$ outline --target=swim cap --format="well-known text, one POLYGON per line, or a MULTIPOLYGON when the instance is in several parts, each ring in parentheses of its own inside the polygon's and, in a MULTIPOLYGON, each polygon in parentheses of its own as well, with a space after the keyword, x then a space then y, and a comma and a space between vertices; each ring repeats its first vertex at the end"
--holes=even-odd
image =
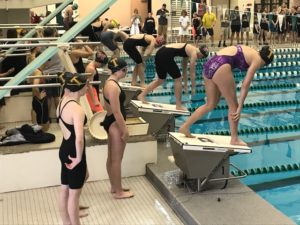
POLYGON ((77 74, 77 73, 66 72, 62 74, 59 77, 61 83, 64 84, 64 88, 66 88, 70 90, 72 92, 76 92, 80 90, 86 85, 87 79, 85 76, 77 74))
POLYGON ((79 9, 78 8, 78 4, 76 3, 75 3, 72 5, 72 9, 75 10, 79 9))
POLYGON ((95 61, 102 64, 102 65, 106 65, 108 62, 108 58, 105 52, 101 51, 97 51, 95 55, 95 61))
POLYGON ((126 61, 120 58, 111 58, 108 63, 108 67, 112 72, 113 73, 114 73, 126 67, 127 67, 127 65, 126 61))
POLYGON ((209 53, 209 50, 207 46, 205 45, 201 45, 199 48, 200 52, 203 56, 204 58, 208 57, 209 53))
POLYGON ((112 27, 114 28, 118 28, 120 25, 118 21, 114 19, 112 19, 111 22, 110 22, 112 27))
POLYGON ((270 46, 263 46, 259 52, 259 53, 261 57, 264 61, 266 65, 270 64, 273 60, 274 56, 272 49, 271 50, 270 46))

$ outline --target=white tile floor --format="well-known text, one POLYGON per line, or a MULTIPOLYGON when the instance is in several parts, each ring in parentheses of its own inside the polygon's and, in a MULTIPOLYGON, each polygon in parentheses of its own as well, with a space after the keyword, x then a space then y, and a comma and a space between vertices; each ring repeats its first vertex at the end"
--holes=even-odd
MULTIPOLYGON (((81 219, 82 224, 87 225, 145 225, 181 225, 182 223, 170 208, 161 196, 144 176, 139 177, 134 177, 123 179, 123 183, 124 187, 130 187, 135 194, 134 198, 123 200, 115 200, 109 192, 109 180, 94 182, 90 182, 85 185, 81 197, 81 204, 91 207, 87 210, 89 216, 81 219)), ((58 210, 57 198, 59 187, 51 187, 46 188, 0 194, 0 225, 47 225, 62 224, 58 210)))

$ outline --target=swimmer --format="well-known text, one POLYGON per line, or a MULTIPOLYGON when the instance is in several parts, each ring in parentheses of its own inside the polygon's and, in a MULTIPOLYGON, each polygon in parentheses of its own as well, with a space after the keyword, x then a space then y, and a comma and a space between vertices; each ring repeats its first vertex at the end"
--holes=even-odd
POLYGON ((206 58, 209 54, 207 46, 203 45, 198 48, 191 44, 181 43, 176 43, 172 44, 169 44, 159 49, 156 54, 155 59, 156 73, 157 71, 158 78, 149 84, 138 97, 138 100, 142 101, 143 103, 147 102, 145 98, 147 94, 155 89, 159 86, 163 84, 168 74, 174 79, 174 89, 176 100, 176 110, 187 110, 183 106, 181 101, 182 89, 182 83, 181 72, 174 59, 177 56, 183 57, 182 66, 183 73, 184 87, 185 92, 189 91, 188 90, 187 81, 187 68, 188 60, 190 60, 190 74, 192 89, 192 94, 195 94, 195 78, 196 76, 195 71, 196 63, 197 59, 202 58, 206 58))
POLYGON ((256 71, 262 67, 271 63, 274 57, 272 49, 268 46, 263 46, 259 52, 250 47, 242 45, 237 45, 224 48, 218 51, 216 55, 211 58, 205 63, 203 71, 207 100, 206 104, 199 107, 186 121, 180 128, 179 132, 184 134, 188 137, 192 137, 189 127, 205 114, 211 111, 216 107, 220 100, 220 97, 223 96, 228 104, 228 117, 231 134, 231 139, 230 144, 246 146, 247 144, 238 137, 238 125, 244 102, 247 96, 251 83, 256 71), (236 86, 232 70, 236 68, 247 72, 242 84, 239 99, 237 99, 236 90, 236 86))

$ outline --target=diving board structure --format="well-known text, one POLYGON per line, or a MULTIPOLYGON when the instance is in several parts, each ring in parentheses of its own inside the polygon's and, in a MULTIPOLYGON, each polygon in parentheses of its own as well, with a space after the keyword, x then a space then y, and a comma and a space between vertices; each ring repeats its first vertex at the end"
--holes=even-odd
POLYGON ((183 182, 188 186, 190 180, 196 180, 196 190, 199 192, 204 190, 209 182, 218 181, 225 181, 225 187, 226 187, 228 180, 241 178, 246 176, 246 174, 234 165, 230 163, 230 156, 237 154, 248 154, 253 151, 247 146, 229 145, 231 136, 212 135, 194 134, 194 138, 187 137, 183 134, 180 133, 170 132, 169 137, 173 154, 175 164, 180 168, 184 175, 183 178, 183 182), (243 175, 240 176, 234 176, 230 175, 230 166, 237 170, 243 175))
POLYGON ((157 137, 161 136, 165 136, 171 131, 175 131, 175 116, 189 116, 190 112, 187 110, 177 110, 175 105, 159 103, 152 102, 144 103, 140 101, 136 100, 132 100, 131 103, 132 107, 131 108, 134 116, 142 117, 145 121, 149 123, 149 127, 148 134, 151 134, 157 137))

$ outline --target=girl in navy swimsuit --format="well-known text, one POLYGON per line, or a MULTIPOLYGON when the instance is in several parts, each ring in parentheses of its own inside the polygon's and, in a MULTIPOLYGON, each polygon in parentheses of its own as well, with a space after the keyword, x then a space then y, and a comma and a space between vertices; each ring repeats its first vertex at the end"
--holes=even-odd
POLYGON ((133 193, 128 189, 122 188, 121 179, 121 164, 124 152, 129 134, 125 122, 126 118, 125 107, 124 109, 125 94, 122 90, 118 83, 120 79, 125 77, 127 72, 127 63, 123 59, 117 58, 112 58, 108 63, 108 67, 112 72, 111 76, 107 80, 103 88, 103 94, 105 101, 105 107, 107 111, 107 114, 104 120, 101 124, 107 132, 108 136, 108 155, 107 162, 106 166, 110 181, 111 185, 111 191, 116 199, 120 199, 133 197, 133 193))
POLYGON ((194 123, 205 114, 214 109, 217 105, 220 99, 221 95, 225 98, 229 109, 228 114, 228 118, 230 126, 231 136, 231 140, 230 144, 235 145, 248 145, 238 137, 238 124, 243 105, 249 90, 250 85, 255 73, 259 68, 272 62, 274 56, 272 50, 269 46, 264 46, 259 52, 247 46, 240 45, 242 46, 232 46, 222 49, 205 63, 203 72, 207 99, 207 103, 199 107, 184 124, 180 127, 179 132, 184 134, 189 137, 193 137, 192 136, 189 130, 191 125, 194 123), (248 70, 243 81, 240 93, 239 102, 236 95, 236 86, 232 71, 235 67, 241 70, 248 70))
POLYGON ((79 98, 85 94, 87 87, 87 82, 86 77, 75 74, 71 77, 69 72, 64 75, 60 76, 60 78, 63 82, 66 90, 63 98, 60 102, 56 112, 63 135, 63 139, 59 151, 59 156, 61 164, 61 186, 59 198, 59 206, 63 224, 80 224, 79 217, 79 199, 81 192, 81 190, 88 175, 85 151, 85 140, 83 127, 86 122, 86 118, 83 110, 79 103, 79 98))

